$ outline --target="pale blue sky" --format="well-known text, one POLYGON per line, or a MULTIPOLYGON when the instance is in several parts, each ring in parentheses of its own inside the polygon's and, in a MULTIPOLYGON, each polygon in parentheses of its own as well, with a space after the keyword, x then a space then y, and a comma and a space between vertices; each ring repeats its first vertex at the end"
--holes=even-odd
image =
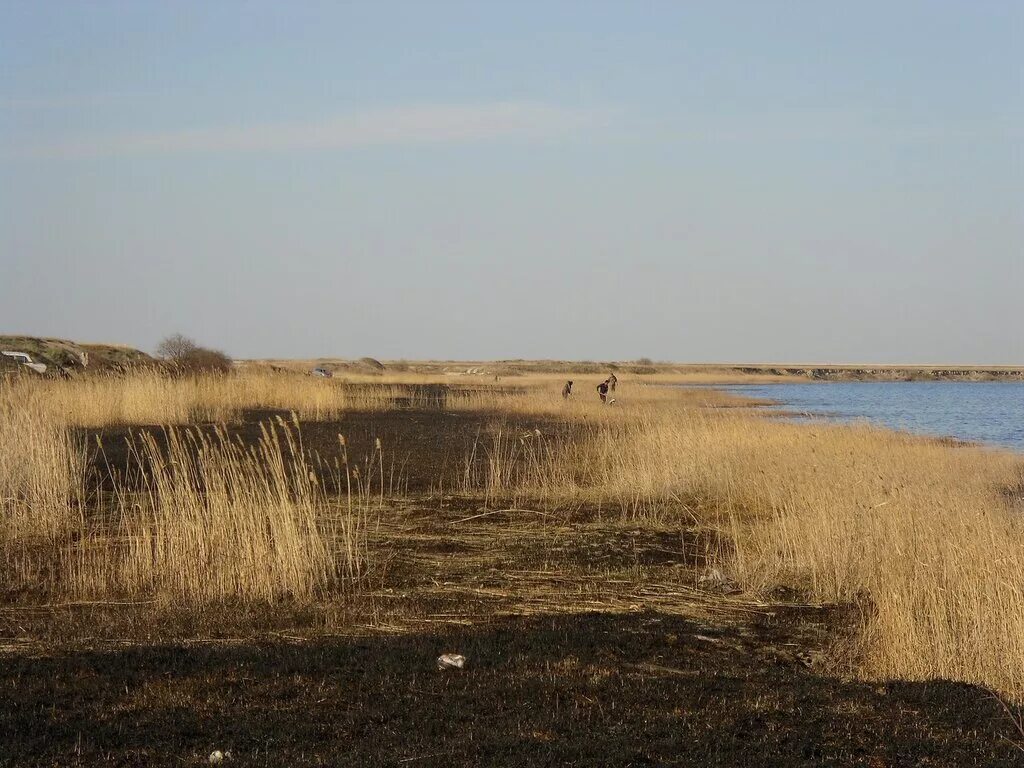
POLYGON ((329 356, 622 359, 641 357, 685 361, 791 361, 1024 363, 1024 2, 681 2, 50 3, 0 1, 0 331, 130 343, 150 350, 162 336, 178 330, 238 356, 329 356))

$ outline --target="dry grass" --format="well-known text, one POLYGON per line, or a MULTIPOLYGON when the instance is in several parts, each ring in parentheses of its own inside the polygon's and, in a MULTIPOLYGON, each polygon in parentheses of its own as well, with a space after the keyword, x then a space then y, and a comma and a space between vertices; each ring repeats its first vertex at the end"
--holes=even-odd
POLYGON ((40 538, 53 538, 68 530, 79 518, 79 504, 82 494, 82 481, 85 453, 81 442, 74 439, 66 427, 39 393, 26 391, 15 399, 9 387, 0 384, 0 538, 19 541, 40 538))
POLYGON ((1024 586, 1018 576, 1024 566, 1024 534, 1018 514, 1008 504, 1007 490, 1020 486, 1024 464, 1018 456, 973 448, 955 448, 875 430, 824 428, 798 430, 787 443, 779 444, 788 428, 762 435, 751 451, 759 472, 735 468, 746 495, 744 502, 759 513, 737 522, 733 538, 737 541, 736 573, 753 587, 792 583, 807 587, 821 601, 850 601, 866 595, 870 602, 865 621, 863 670, 870 675, 916 679, 944 677, 986 684, 1020 696, 1024 690, 1024 612, 1024 586))
MULTIPOLYGON (((55 421, 75 427, 98 428, 120 425, 179 425, 232 422, 245 410, 270 410, 294 412, 303 420, 332 420, 347 411, 385 410, 394 407, 395 400, 409 395, 410 387, 456 384, 446 406, 454 410, 492 410, 497 413, 574 418, 587 414, 613 417, 621 410, 600 409, 595 389, 603 377, 592 374, 537 374, 496 381, 488 377, 457 378, 400 373, 324 379, 293 372, 267 371, 257 366, 236 376, 203 375, 174 378, 153 370, 141 370, 129 376, 96 376, 72 380, 18 381, 6 386, 4 401, 14 404, 31 397, 38 408, 49 408, 55 421), (573 377, 578 384, 571 399, 565 401, 559 396, 565 380, 573 377)), ((685 400, 690 405, 724 406, 737 404, 738 400, 707 388, 674 391, 664 387, 634 386, 629 398, 631 404, 685 400)), ((685 383, 688 377, 659 376, 641 377, 622 375, 622 385, 685 383)))
MULTIPOLYGON (((329 466, 303 449, 297 423, 268 423, 255 447, 229 440, 224 430, 167 430, 162 441, 147 432, 133 439, 128 470, 113 469, 115 489, 112 495, 85 488, 87 454, 76 427, 96 421, 104 425, 119 424, 131 416, 162 416, 170 422, 185 419, 197 402, 209 404, 226 382, 215 379, 159 379, 150 373, 119 382, 113 378, 67 382, 20 382, 0 389, 0 541, 5 587, 69 598, 147 597, 184 605, 236 599, 270 601, 285 597, 303 601, 328 592, 343 594, 359 582, 366 565, 366 521, 371 509, 376 515, 382 502, 369 482, 380 474, 378 467, 350 467, 343 446, 338 447, 343 459, 329 466)), ((379 453, 370 459, 383 465, 379 453)))
MULTIPOLYGON (((238 599, 270 601, 285 597, 304 601, 357 583, 365 566, 367 505, 365 495, 333 497, 324 488, 324 465, 301 448, 299 428, 281 421, 263 426, 260 441, 250 448, 232 440, 220 429, 210 431, 169 429, 162 440, 147 432, 133 441, 132 460, 138 477, 124 483, 137 491, 118 491, 112 509, 116 527, 101 519, 77 549, 72 580, 75 592, 85 597, 152 596, 185 605, 238 599)), ((348 468, 339 464, 331 469, 334 487, 341 487, 348 468)))
MULTIPOLYGON (((973 447, 958 447, 869 427, 787 423, 747 412, 693 408, 695 393, 662 389, 623 397, 629 407, 592 410, 585 403, 570 406, 564 415, 576 421, 577 432, 564 436, 498 431, 477 448, 487 460, 466 465, 465 489, 481 489, 490 500, 530 501, 549 506, 594 505, 657 524, 688 518, 716 528, 728 542, 726 568, 746 589, 763 593, 779 586, 796 586, 820 602, 862 601, 866 608, 860 668, 868 676, 920 679, 942 677, 982 683, 1021 697, 1024 691, 1024 612, 1024 528, 1009 499, 1024 488, 1024 460, 1016 454, 973 447)), ((519 397, 511 408, 518 412, 550 413, 550 403, 533 394, 519 397)))
POLYGON ((355 386, 349 382, 284 373, 256 373, 234 376, 205 375, 171 378, 156 371, 141 371, 130 376, 99 376, 66 381, 23 382, 10 386, 8 399, 16 401, 27 388, 64 423, 76 427, 99 428, 118 425, 178 425, 232 422, 245 410, 260 409, 294 412, 306 420, 329 419, 349 410, 379 410, 389 408, 402 391, 395 382, 378 383, 375 387, 355 386))
MULTIPOLYGON (((511 501, 557 508, 586 506, 657 526, 695 521, 717 531, 729 544, 719 552, 720 562, 747 590, 762 594, 782 585, 799 587, 818 601, 859 601, 866 607, 860 671, 866 676, 945 677, 982 683, 1021 698, 1024 691, 1024 532, 1008 498, 1024 485, 1024 460, 1014 454, 938 443, 865 427, 787 423, 743 409, 740 401, 712 390, 643 386, 643 381, 676 382, 669 377, 621 376, 617 403, 602 407, 593 391, 601 376, 558 373, 517 376, 514 388, 475 376, 472 391, 450 393, 446 408, 492 414, 496 424, 465 458, 459 489, 491 503, 511 501), (567 377, 577 382, 574 398, 562 400, 561 385, 567 377)), ((329 492, 320 479, 324 468, 303 450, 296 427, 269 426, 255 449, 231 443, 222 432, 167 431, 167 446, 146 438, 133 447, 139 477, 125 479, 104 513, 81 517, 83 455, 71 428, 126 424, 182 424, 229 421, 248 408, 293 410, 306 420, 334 417, 350 409, 390 409, 406 384, 436 380, 408 374, 376 376, 377 388, 288 374, 256 372, 228 378, 164 379, 155 375, 9 385, 0 392, 0 493, 3 499, 2 543, 9 562, 18 542, 50 538, 50 560, 62 563, 61 589, 80 595, 156 595, 182 602, 301 599, 348 590, 366 566, 365 515, 371 490, 382 504, 382 489, 340 463, 332 469, 337 488, 329 492)), ((40 559, 21 570, 24 583, 44 573, 40 559)))

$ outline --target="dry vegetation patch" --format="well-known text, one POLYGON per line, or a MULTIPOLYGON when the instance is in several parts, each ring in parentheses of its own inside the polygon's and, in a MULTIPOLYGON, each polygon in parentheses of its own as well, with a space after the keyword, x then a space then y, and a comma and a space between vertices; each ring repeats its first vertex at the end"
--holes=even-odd
POLYGON ((762 416, 750 404, 705 387, 678 389, 669 377, 622 373, 613 406, 597 402, 594 374, 534 373, 513 380, 460 382, 403 371, 342 380, 252 369, 230 376, 167 377, 155 371, 63 381, 13 381, 0 388, 0 481, 5 584, 9 601, 156 600, 162 611, 209 605, 346 606, 322 609, 334 628, 358 615, 362 623, 409 627, 409 621, 590 610, 690 611, 737 601, 764 605, 783 587, 807 602, 856 604, 864 611, 855 661, 860 676, 919 679, 942 677, 981 683, 1015 696, 1024 695, 1024 599, 1024 536, 1013 503, 1024 476, 1020 456, 973 447, 957 447, 866 427, 787 423, 762 416), (629 555, 608 525, 656 533, 629 555), (411 505, 444 523, 439 527, 402 528, 402 513, 411 505), (742 598, 707 597, 709 584, 720 591, 742 590, 742 598), (463 616, 451 606, 466 599, 481 607, 463 616), (559 395, 566 377, 578 383, 568 401, 559 395), (168 425, 168 429, 139 432, 139 425, 168 425), (657 536, 679 536, 679 550, 657 536))

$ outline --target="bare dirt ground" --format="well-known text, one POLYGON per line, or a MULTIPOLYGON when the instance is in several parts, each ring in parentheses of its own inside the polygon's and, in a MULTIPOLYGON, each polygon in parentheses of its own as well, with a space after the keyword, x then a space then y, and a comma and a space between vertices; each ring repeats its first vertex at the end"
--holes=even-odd
MULTIPOLYGON (((856 682, 845 672, 843 652, 860 613, 852 607, 806 607, 790 594, 769 603, 698 587, 706 556, 717 544, 707 531, 688 525, 660 528, 623 523, 616 510, 504 509, 439 488, 436 478, 457 475, 459 458, 480 432, 493 427, 493 415, 422 410, 347 414, 339 421, 303 425, 305 443, 330 455, 342 431, 356 454, 368 453, 379 436, 391 450, 409 492, 401 502, 386 502, 372 540, 374 566, 362 595, 311 606, 225 607, 177 614, 148 605, 38 605, 10 603, 0 613, 0 766, 203 766, 214 749, 232 752, 228 765, 503 766, 1024 766, 1024 737, 1003 705, 984 689, 955 683, 856 682), (443 652, 465 654, 464 670, 438 671, 434 660, 443 652)), ((124 429, 102 433, 107 461, 123 461, 124 429)), ((254 440, 258 414, 252 414, 234 433, 254 440)), ((522 421, 516 429, 557 429, 557 425, 522 421)))

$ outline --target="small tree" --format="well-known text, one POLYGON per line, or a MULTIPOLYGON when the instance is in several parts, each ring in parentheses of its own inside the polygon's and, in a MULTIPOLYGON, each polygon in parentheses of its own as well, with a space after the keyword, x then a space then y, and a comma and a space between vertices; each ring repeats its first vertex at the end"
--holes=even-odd
POLYGON ((172 362, 180 362, 198 350, 199 346, 194 340, 179 333, 175 333, 163 339, 156 349, 156 355, 160 358, 172 362))

